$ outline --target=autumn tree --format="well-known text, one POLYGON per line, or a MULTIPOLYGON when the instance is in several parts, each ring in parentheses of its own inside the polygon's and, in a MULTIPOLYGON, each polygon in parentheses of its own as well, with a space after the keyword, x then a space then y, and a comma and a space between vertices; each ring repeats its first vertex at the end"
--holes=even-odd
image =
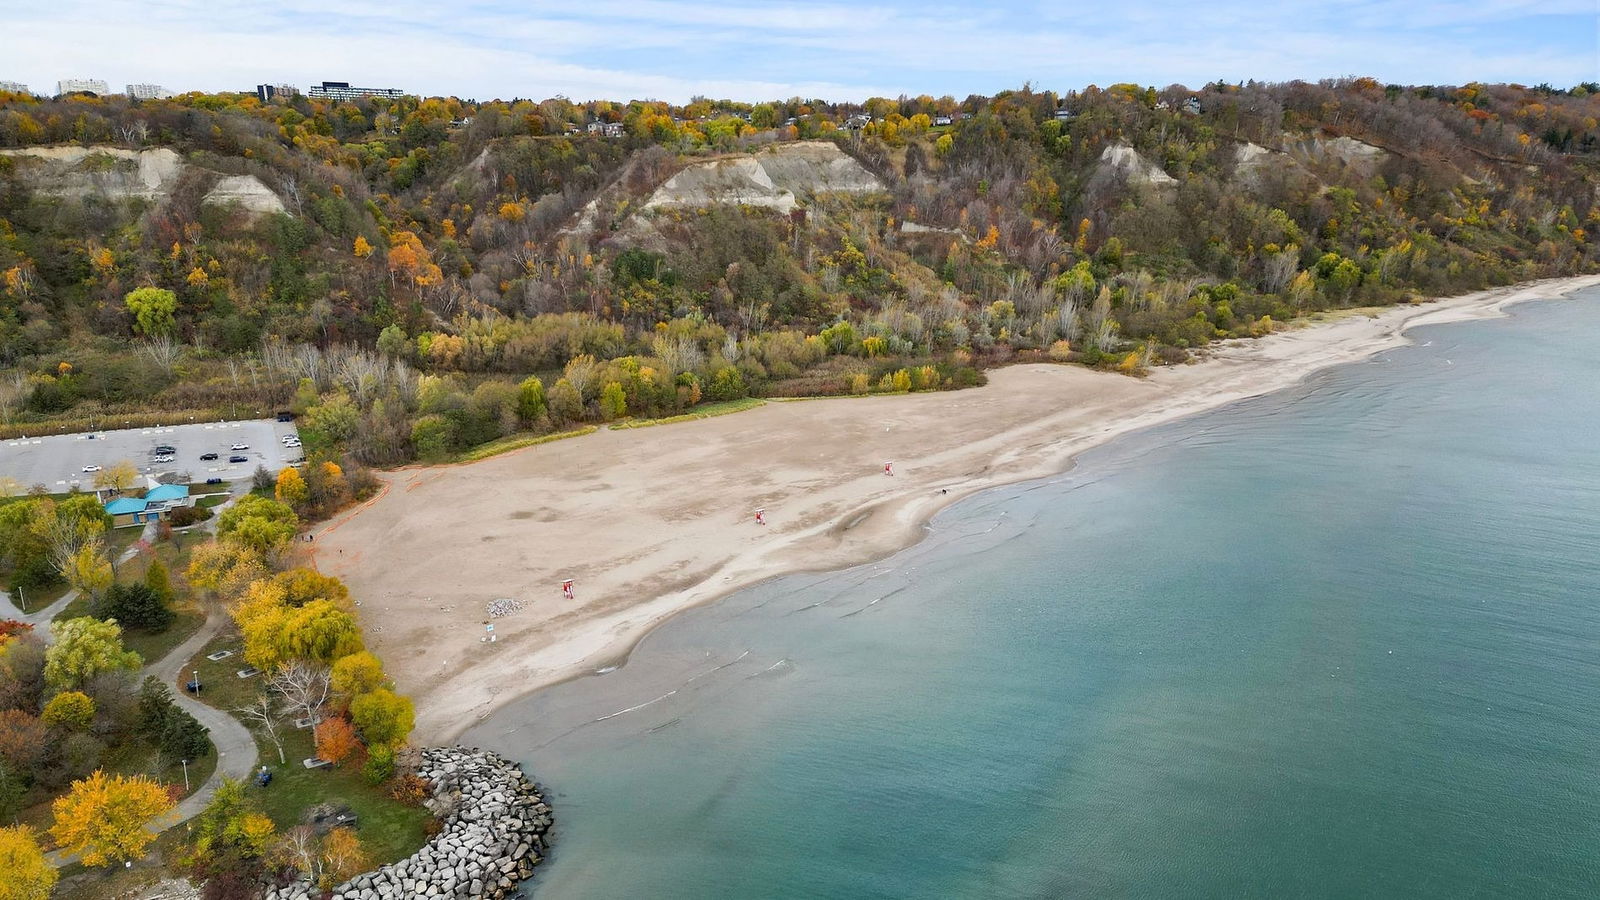
POLYGON ((169 334, 172 330, 177 307, 177 298, 172 291, 154 287, 143 287, 130 292, 124 298, 126 307, 134 314, 139 332, 148 337, 152 337, 169 334))
POLYGON ((130 460, 121 460, 104 468, 94 476, 93 483, 97 489, 108 489, 121 493, 127 491, 136 484, 139 478, 138 468, 130 460))
POLYGON ((172 809, 174 802, 163 787, 149 777, 110 775, 98 770, 87 778, 74 782, 66 795, 56 799, 52 806, 54 822, 49 831, 57 844, 70 853, 78 854, 85 865, 100 866, 138 858, 157 836, 146 828, 154 819, 172 809))
POLYGON ((59 876, 57 869, 48 861, 29 827, 19 825, 0 827, 0 874, 0 900, 47 900, 59 876))
POLYGON ((402 743, 414 728, 414 708, 410 699, 394 693, 386 688, 380 688, 355 698, 351 705, 351 718, 366 743, 370 746, 397 746, 402 743))
POLYGON ((21 709, 0 710, 0 760, 10 769, 17 772, 27 772, 45 749, 46 726, 38 718, 21 709))
POLYGON ((63 578, 75 589, 87 595, 93 600, 99 600, 114 584, 114 570, 105 552, 105 545, 102 538, 97 535, 82 543, 71 556, 62 572, 63 578))
POLYGON ((274 558, 289 546, 298 528, 299 520, 291 507, 275 500, 251 494, 237 501, 218 518, 217 531, 219 540, 248 548, 266 559, 274 558))
POLYGON ((56 642, 46 651, 44 673, 46 683, 59 690, 76 689, 103 672, 137 669, 143 662, 138 654, 124 648, 121 640, 122 630, 118 623, 87 617, 79 617, 56 624, 54 630, 56 642))
POLYGON ((339 716, 329 716, 315 726, 314 737, 317 756, 335 764, 343 763, 359 750, 360 744, 354 731, 347 720, 339 716))
POLYGON ((381 663, 376 656, 366 650, 342 657, 335 661, 331 669, 331 686, 333 691, 349 700, 385 685, 386 679, 381 663))
POLYGON ((297 509, 305 504, 309 496, 309 492, 303 479, 296 468, 290 467, 284 467, 277 476, 274 493, 277 500, 297 509))
POLYGON ((259 871, 260 862, 272 847, 276 835, 272 820, 264 814, 241 780, 224 778, 209 802, 192 823, 193 847, 193 864, 205 878, 229 870, 259 871))
POLYGON ((221 595, 231 595, 243 590, 248 584, 267 575, 267 568, 261 556, 252 549, 241 544, 213 541, 193 550, 184 576, 192 586, 221 595))
POLYGON ((88 695, 79 691, 64 691, 51 699, 42 710, 40 718, 44 724, 79 731, 87 730, 93 722, 95 714, 95 703, 88 695))
POLYGON ((336 885, 373 868, 373 860, 354 831, 346 827, 339 827, 331 830, 323 841, 322 852, 327 880, 336 885))

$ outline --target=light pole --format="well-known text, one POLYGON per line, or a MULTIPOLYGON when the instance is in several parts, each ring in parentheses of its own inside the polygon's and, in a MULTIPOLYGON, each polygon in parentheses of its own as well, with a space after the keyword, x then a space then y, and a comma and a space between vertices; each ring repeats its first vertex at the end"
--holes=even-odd
POLYGON ((185 784, 185 790, 187 794, 190 790, 190 783, 187 771, 187 760, 185 757, 182 762, 185 784))

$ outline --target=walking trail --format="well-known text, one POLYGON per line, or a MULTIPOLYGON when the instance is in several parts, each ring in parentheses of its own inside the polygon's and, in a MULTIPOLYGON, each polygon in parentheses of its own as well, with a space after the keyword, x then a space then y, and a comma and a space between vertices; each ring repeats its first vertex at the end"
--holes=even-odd
MULTIPOLYGON (((226 712, 204 703, 182 690, 174 692, 174 702, 207 728, 218 755, 217 765, 207 780, 166 815, 153 821, 147 826, 150 831, 158 834, 192 819, 204 809, 224 778, 241 779, 248 777, 254 768, 258 757, 258 748, 251 733, 245 726, 226 712)), ((137 680, 152 676, 170 687, 177 683, 184 665, 225 627, 227 620, 219 609, 208 609, 206 620, 195 633, 160 659, 145 666, 136 676, 137 680)), ((13 618, 34 626, 34 631, 47 645, 53 643, 52 620, 78 596, 78 591, 72 590, 47 607, 25 614, 14 605, 8 592, 0 592, 0 618, 13 618)), ((121 554, 117 564, 127 563, 155 539, 155 527, 153 523, 143 531, 140 540, 121 554)), ((77 855, 58 850, 47 854, 49 861, 58 868, 76 861, 77 855)), ((216 507, 213 516, 201 530, 213 531, 217 516, 237 498, 231 497, 227 502, 216 507)))

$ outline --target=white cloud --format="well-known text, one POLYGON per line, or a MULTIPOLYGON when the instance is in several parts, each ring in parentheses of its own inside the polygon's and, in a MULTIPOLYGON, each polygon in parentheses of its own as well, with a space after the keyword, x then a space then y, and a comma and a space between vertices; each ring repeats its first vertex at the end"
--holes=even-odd
POLYGON ((1009 4, 931 6, 900 0, 756 3, 751 0, 592 0, 586 3, 391 0, 352 0, 331 7, 323 0, 280 0, 265 4, 228 0, 162 0, 138 6, 107 0, 65 0, 10 10, 0 74, 48 92, 59 77, 92 76, 111 82, 155 81, 176 89, 246 89, 263 80, 307 84, 326 79, 469 97, 550 96, 685 99, 694 94, 757 99, 795 95, 858 99, 876 93, 988 93, 1028 81, 1057 90, 1120 81, 1199 84, 1214 78, 1279 80, 1367 73, 1388 81, 1454 83, 1475 79, 1565 83, 1598 78, 1593 25, 1589 0, 1356 0, 1274 4, 1221 0, 1202 5, 1165 0, 1110 7, 1102 3, 1013 0, 1009 4))

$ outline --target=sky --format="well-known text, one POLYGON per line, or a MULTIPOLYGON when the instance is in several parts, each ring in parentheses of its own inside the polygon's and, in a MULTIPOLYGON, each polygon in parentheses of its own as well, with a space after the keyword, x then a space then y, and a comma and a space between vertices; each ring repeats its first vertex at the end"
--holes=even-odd
POLYGON ((991 94, 1029 82, 1037 89, 1064 90, 1123 82, 1197 87, 1209 81, 1316 79, 1358 74, 1408 84, 1459 84, 1474 80, 1567 85, 1600 80, 1600 7, 1595 0, 1184 0, 992 0, 961 4, 904 0, 778 0, 585 0, 561 3, 466 0, 59 0, 0 0, 0 79, 27 83, 36 93, 52 93, 61 77, 103 78, 118 92, 127 83, 157 83, 173 90, 249 90, 261 82, 305 86, 325 80, 462 98, 658 99, 681 103, 694 96, 752 101, 793 97, 858 100, 871 96, 991 94))

